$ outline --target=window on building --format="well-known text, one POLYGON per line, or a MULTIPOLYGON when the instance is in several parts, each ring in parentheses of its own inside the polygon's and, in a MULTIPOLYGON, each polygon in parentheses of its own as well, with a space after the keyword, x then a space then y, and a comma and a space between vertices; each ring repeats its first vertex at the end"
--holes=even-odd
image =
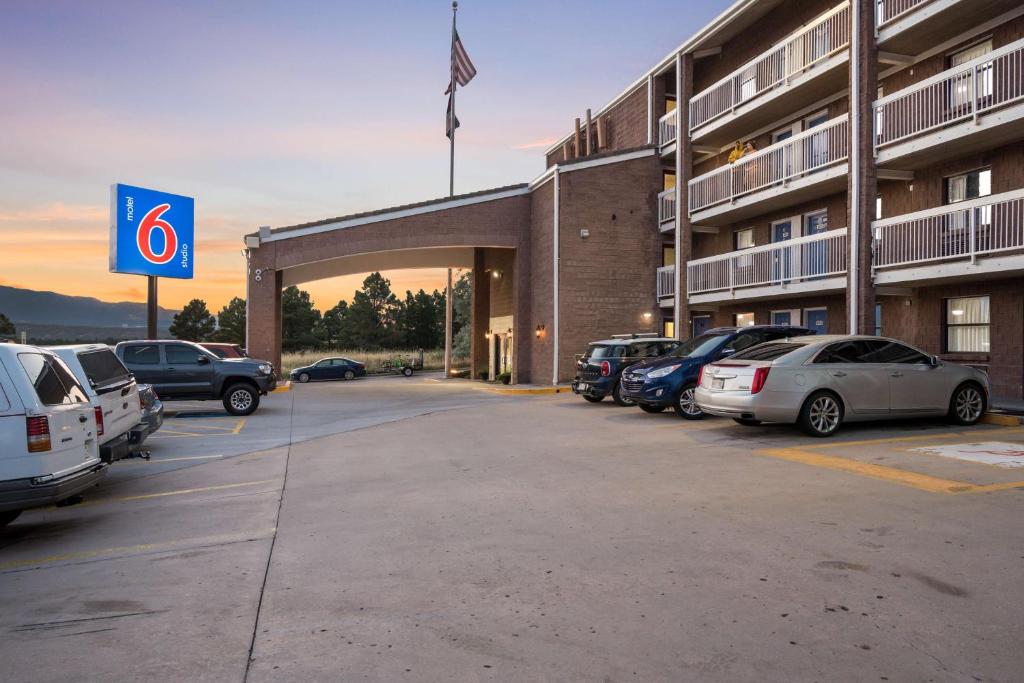
POLYGON ((676 184, 676 176, 674 172, 667 171, 663 173, 663 190, 667 191, 675 188, 676 184))
POLYGON ((677 106, 677 102, 675 96, 671 95, 666 95, 665 103, 666 105, 666 114, 670 112, 675 110, 677 106))
MULTIPOLYGON (((950 68, 955 68, 984 56, 993 51, 993 43, 991 38, 951 54, 948 59, 950 68)), ((967 77, 956 80, 950 94, 952 107, 969 107, 972 101, 972 91, 974 87, 974 79, 967 77)), ((993 90, 993 68, 978 68, 977 83, 978 92, 974 100, 991 97, 993 90)))
POLYGON ((745 228, 734 232, 734 246, 735 250, 741 250, 751 248, 755 246, 754 232, 753 228, 745 228))
POLYGON ((988 296, 951 298, 946 300, 946 351, 950 353, 988 353, 990 349, 990 301, 988 296))
POLYGON ((663 322, 663 336, 667 338, 675 338, 674 320, 670 319, 664 319, 663 322))
POLYGON ((991 195, 992 191, 992 180, 990 167, 976 170, 963 174, 947 177, 946 182, 946 203, 950 204, 991 195))
POLYGON ((755 315, 752 313, 739 313, 735 315, 735 323, 737 327, 746 327, 755 325, 755 315))
POLYGON ((662 252, 663 267, 675 266, 675 246, 663 245, 662 252))
POLYGON ((882 321, 881 304, 876 304, 875 309, 875 336, 882 336, 882 321))

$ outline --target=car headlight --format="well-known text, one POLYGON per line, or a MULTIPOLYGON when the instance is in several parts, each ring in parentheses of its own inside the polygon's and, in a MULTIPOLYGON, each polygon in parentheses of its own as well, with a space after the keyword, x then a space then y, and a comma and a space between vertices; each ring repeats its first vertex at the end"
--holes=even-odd
POLYGON ((647 377, 655 379, 664 377, 669 375, 681 367, 681 364, 673 364, 673 365, 662 367, 649 372, 647 377))
POLYGON ((268 364, 258 364, 258 370, 261 374, 268 375, 272 373, 272 367, 268 364))

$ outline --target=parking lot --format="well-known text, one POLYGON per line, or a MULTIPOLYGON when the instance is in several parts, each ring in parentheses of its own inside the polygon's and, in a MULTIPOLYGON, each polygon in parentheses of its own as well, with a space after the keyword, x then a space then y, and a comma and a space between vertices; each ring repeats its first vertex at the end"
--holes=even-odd
POLYGON ((416 376, 304 385, 266 397, 259 411, 246 418, 228 417, 217 403, 167 404, 175 413, 151 439, 152 459, 117 462, 104 483, 78 506, 29 511, 0 533, 0 595, 6 681, 43 681, 148 678, 183 680, 936 680, 1019 680, 1023 558, 1024 428, 993 423, 965 429, 935 421, 849 425, 833 439, 812 439, 787 426, 742 427, 722 418, 691 422, 565 395, 518 396, 490 393, 471 383, 416 376))

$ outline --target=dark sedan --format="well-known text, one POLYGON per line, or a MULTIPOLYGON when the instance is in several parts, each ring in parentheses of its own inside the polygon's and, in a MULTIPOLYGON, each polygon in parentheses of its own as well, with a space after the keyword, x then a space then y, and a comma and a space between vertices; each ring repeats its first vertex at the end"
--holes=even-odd
POLYGON ((290 374, 291 380, 304 383, 314 380, 336 380, 340 379, 349 380, 364 376, 366 372, 364 364, 348 358, 340 357, 322 359, 311 365, 294 369, 290 374))

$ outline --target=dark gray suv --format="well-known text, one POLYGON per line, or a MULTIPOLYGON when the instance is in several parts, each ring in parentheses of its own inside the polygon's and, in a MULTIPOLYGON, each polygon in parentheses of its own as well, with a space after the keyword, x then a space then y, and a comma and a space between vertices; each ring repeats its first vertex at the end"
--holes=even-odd
POLYGON ((152 385, 162 401, 185 400, 221 400, 226 410, 233 415, 243 416, 251 414, 258 408, 261 396, 276 388, 277 378, 273 367, 269 362, 252 359, 221 359, 197 344, 185 341, 170 340, 166 341, 130 341, 118 343, 115 349, 116 354, 135 376, 138 382, 152 385))

